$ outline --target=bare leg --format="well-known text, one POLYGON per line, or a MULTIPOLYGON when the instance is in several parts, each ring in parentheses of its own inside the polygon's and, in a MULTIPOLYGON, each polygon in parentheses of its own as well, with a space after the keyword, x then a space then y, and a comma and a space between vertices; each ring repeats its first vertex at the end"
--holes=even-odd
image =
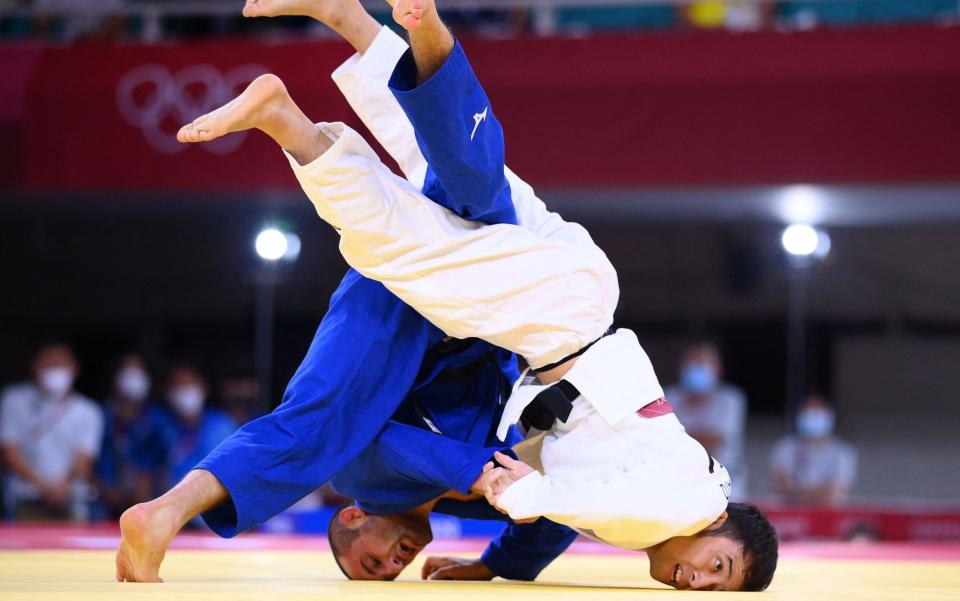
POLYGON ((133 506, 124 512, 120 518, 121 540, 116 556, 116 579, 121 582, 160 582, 159 569, 169 545, 181 528, 193 518, 227 500, 229 494, 212 473, 202 470, 193 470, 175 487, 155 500, 133 506))
POLYGON ((380 31, 381 25, 367 13, 358 0, 247 0, 242 12, 245 17, 306 16, 316 19, 336 32, 354 47, 356 51, 362 54, 368 49, 380 31))
POLYGON ((435 0, 387 0, 394 7, 393 14, 395 21, 409 31, 410 43, 417 68, 417 84, 423 83, 439 70, 454 48, 454 37, 440 18, 436 8, 435 0))
POLYGON ((196 119, 179 130, 177 138, 180 142, 193 143, 210 141, 232 132, 257 129, 265 133, 286 150, 302 165, 310 163, 331 147, 332 143, 295 104, 280 79, 273 75, 263 75, 254 80, 239 96, 225 105, 196 119))

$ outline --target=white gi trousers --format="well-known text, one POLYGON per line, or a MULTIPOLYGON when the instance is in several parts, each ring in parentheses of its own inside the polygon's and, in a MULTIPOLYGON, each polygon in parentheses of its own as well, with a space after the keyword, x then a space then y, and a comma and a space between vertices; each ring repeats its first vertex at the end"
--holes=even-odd
POLYGON ((465 220, 422 195, 416 183, 422 182, 427 166, 415 143, 411 125, 394 99, 371 102, 372 85, 389 96, 385 82, 397 61, 383 60, 382 54, 401 49, 386 36, 379 37, 385 47, 374 47, 356 60, 386 65, 386 79, 375 83, 364 81, 364 71, 350 68, 349 61, 333 77, 364 122, 377 122, 372 129, 414 184, 393 174, 355 131, 340 123, 317 125, 335 144, 311 164, 301 166, 288 155, 293 171, 320 216, 340 232, 340 250, 348 264, 367 277, 379 281, 452 338, 479 338, 522 355, 534 369, 570 356, 602 336, 611 325, 619 294, 616 273, 609 261, 581 226, 567 223, 547 210, 526 184, 510 174, 509 180, 521 225, 487 225, 465 220))

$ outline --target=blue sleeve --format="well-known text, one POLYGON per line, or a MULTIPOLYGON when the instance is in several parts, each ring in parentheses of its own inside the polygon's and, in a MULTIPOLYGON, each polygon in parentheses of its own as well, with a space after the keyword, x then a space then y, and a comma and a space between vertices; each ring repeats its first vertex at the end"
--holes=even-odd
POLYGON ((494 509, 485 500, 461 501, 442 498, 433 511, 468 519, 505 521, 509 524, 504 530, 488 547, 481 558, 484 564, 497 575, 504 578, 516 580, 534 580, 545 567, 569 547, 577 537, 577 533, 570 528, 542 518, 531 524, 512 524, 508 517, 494 509))
POLYGON ((499 451, 514 455, 509 448, 478 446, 462 442, 413 426, 390 421, 379 436, 376 442, 388 452, 388 463, 398 473, 418 483, 434 486, 442 491, 455 490, 463 494, 468 494, 473 483, 481 474, 483 466, 492 459, 495 452, 499 451))
POLYGON ((543 517, 532 524, 510 524, 502 534, 489 545, 480 560, 495 574, 506 579, 521 580, 534 580, 545 567, 567 549, 577 536, 576 532, 565 526, 553 522, 543 517))
POLYGON ((438 72, 425 82, 416 85, 417 67, 410 50, 400 59, 388 85, 413 125, 418 144, 428 164, 423 193, 432 200, 467 219, 493 224, 518 224, 510 189, 504 173, 504 140, 502 127, 494 115, 491 104, 472 69, 460 44, 456 42, 452 52, 438 72))
POLYGON ((328 480, 373 442, 413 384, 427 348, 443 335, 378 283, 350 271, 339 287, 305 357, 285 391, 281 405, 271 413, 245 425, 217 447, 196 468, 211 471, 226 488, 231 499, 202 517, 219 536, 231 537, 279 513, 328 480))

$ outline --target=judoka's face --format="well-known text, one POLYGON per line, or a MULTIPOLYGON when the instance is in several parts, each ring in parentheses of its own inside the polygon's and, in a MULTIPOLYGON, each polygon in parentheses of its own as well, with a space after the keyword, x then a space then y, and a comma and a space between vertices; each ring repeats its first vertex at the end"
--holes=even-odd
POLYGON ((357 536, 342 553, 338 558, 340 565, 351 579, 362 580, 393 580, 414 560, 419 553, 432 539, 432 534, 428 520, 403 515, 387 516, 376 516, 367 514, 360 509, 353 507, 341 512, 341 523, 346 527, 356 532, 357 536))
MULTIPOLYGON (((650 575, 658 581, 678 589, 698 590, 737 591, 742 584, 745 566, 743 548, 740 542, 726 536, 703 533, 693 536, 675 537, 647 550, 650 563, 650 575)), ((716 527, 711 525, 706 532, 716 527)))

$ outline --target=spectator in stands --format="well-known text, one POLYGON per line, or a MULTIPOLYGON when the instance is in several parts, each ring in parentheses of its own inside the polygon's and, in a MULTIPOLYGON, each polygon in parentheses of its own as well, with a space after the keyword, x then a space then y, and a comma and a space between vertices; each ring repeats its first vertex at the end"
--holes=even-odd
POLYGON ((167 481, 160 481, 160 471, 163 466, 164 456, 162 436, 167 413, 150 401, 151 378, 142 357, 136 354, 128 354, 121 359, 114 375, 112 393, 104 407, 104 433, 100 456, 95 467, 96 482, 100 495, 100 508, 105 517, 117 517, 131 505, 150 499, 167 481))
POLYGON ((797 434, 784 437, 775 444, 771 459, 771 470, 776 491, 790 502, 821 505, 839 505, 847 499, 856 475, 857 454, 854 448, 834 436, 835 411, 824 397, 815 394, 808 396, 799 409, 796 419, 797 434))
POLYGON ((60 342, 44 344, 35 354, 32 366, 33 381, 7 387, 0 400, 0 443, 10 475, 8 498, 11 505, 10 511, 16 520, 27 521, 68 520, 85 521, 89 516, 90 482, 92 465, 99 452, 103 424, 101 412, 94 402, 74 391, 74 383, 79 371, 78 363, 70 347, 60 342))
POLYGON ((174 485, 223 440, 237 428, 235 422, 223 412, 207 406, 208 387, 207 382, 195 366, 183 365, 173 369, 168 379, 167 390, 167 399, 171 412, 163 437, 166 451, 166 481, 163 488, 168 488, 174 485))
POLYGON ((667 398, 674 408, 675 413, 690 435, 701 443, 709 453, 729 470, 733 484, 733 500, 744 499, 747 493, 747 476, 743 454, 746 411, 746 399, 744 393, 733 385, 722 381, 722 361, 717 347, 711 343, 702 341, 689 346, 683 354, 680 372, 680 382, 666 389, 667 398))
POLYGON ((239 426, 266 413, 270 409, 267 405, 268 400, 263 398, 259 383, 254 376, 237 375, 221 380, 218 387, 221 409, 239 426))

